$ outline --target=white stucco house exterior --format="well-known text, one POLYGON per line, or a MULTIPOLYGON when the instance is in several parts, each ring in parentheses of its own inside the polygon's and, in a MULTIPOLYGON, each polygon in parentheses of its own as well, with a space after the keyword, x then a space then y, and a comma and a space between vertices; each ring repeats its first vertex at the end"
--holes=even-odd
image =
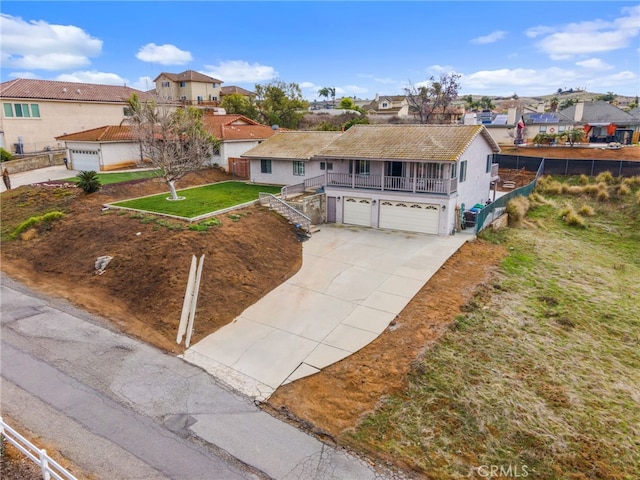
POLYGON ((500 151, 499 147, 483 125, 356 125, 342 134, 323 132, 305 132, 279 133, 243 155, 251 160, 253 182, 290 185, 320 186, 326 197, 326 221, 338 223, 442 235, 449 235, 456 226, 461 209, 491 200, 491 187, 498 179, 498 165, 492 163, 492 154, 500 151), (307 151, 298 150, 305 137, 309 139, 307 151))

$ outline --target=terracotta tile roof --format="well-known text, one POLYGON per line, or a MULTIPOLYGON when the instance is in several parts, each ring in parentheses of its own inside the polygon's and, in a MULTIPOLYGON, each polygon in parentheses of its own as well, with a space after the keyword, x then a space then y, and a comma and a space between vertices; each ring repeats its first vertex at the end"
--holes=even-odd
POLYGON ((98 142, 121 141, 135 141, 136 139, 131 126, 123 125, 125 126, 105 126, 88 130, 60 136, 55 138, 62 141, 89 141, 98 142))
POLYGON ((321 150, 341 136, 342 132, 306 131, 284 131, 280 130, 268 140, 244 153, 241 157, 271 159, 291 159, 308 160, 321 150))
POLYGON ((217 138, 224 141, 260 139, 264 140, 271 137, 275 132, 271 127, 261 124, 239 114, 230 114, 228 115, 205 115, 203 121, 207 130, 217 138))
POLYGON ((221 96, 235 94, 240 94, 244 96, 256 96, 256 94, 255 93, 237 86, 223 86, 225 87, 221 87, 221 96))
POLYGON ((483 136, 494 152, 499 152, 499 148, 486 129, 481 125, 357 125, 352 127, 328 146, 317 153, 318 157, 388 160, 409 160, 454 161, 458 160, 474 139, 479 135, 483 136))
POLYGON ((119 86, 70 82, 30 79, 18 79, 0 83, 0 98, 21 98, 28 99, 95 102, 125 102, 135 92, 141 100, 152 100, 152 96, 145 92, 125 86, 119 86))
POLYGON ((161 76, 165 76, 174 82, 187 81, 205 83, 224 83, 220 80, 214 78, 192 70, 188 70, 180 73, 173 73, 163 72, 158 75, 154 80, 155 83, 161 76))

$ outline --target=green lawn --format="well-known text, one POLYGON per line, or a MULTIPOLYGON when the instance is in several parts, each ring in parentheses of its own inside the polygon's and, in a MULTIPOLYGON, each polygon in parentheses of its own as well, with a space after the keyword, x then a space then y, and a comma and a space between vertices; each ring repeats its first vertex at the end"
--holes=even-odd
MULTIPOLYGON (((160 176, 157 170, 144 170, 142 171, 121 172, 107 173, 98 173, 97 175, 102 185, 106 185, 147 178, 160 176)), ((78 177, 71 177, 61 180, 65 182, 76 182, 78 177)))
POLYGON ((152 196, 112 203, 112 205, 150 212, 166 214, 189 218, 195 217, 252 201, 258 199, 260 192, 276 194, 280 193, 281 187, 277 186, 259 185, 248 184, 243 182, 232 181, 181 190, 177 192, 180 197, 184 197, 184 200, 176 201, 167 200, 170 196, 169 192, 152 196))

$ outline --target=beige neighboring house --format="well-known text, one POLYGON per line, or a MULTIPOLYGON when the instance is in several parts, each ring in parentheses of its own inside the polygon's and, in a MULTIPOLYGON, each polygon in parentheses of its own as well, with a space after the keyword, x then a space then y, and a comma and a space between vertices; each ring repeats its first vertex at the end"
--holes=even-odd
POLYGON ((385 118, 396 116, 402 118, 409 117, 409 104, 405 95, 387 96, 381 96, 376 94, 375 99, 362 107, 367 115, 385 118))
POLYGON ((221 97, 228 96, 228 95, 237 94, 241 95, 250 99, 255 99, 256 93, 237 86, 223 86, 220 93, 221 97))
POLYGON ((162 72, 154 79, 156 95, 163 99, 191 106, 206 106, 217 107, 221 99, 222 85, 222 81, 192 70, 188 70, 180 73, 174 73, 162 72))
POLYGON ((154 98, 147 93, 125 86, 106 85, 30 79, 16 79, 0 83, 0 98, 2 102, 2 116, 0 120, 0 146, 13 153, 30 153, 61 148, 62 144, 56 141, 56 137, 69 133, 87 130, 110 124, 120 124, 127 116, 127 101, 134 92, 142 100, 154 98))

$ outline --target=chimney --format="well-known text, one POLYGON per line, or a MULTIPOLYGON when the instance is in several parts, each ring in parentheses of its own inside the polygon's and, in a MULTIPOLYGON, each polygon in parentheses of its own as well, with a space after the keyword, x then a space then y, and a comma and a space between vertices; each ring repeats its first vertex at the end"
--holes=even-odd
POLYGON ((540 113, 544 113, 545 111, 545 104, 543 103, 539 103, 537 106, 537 112, 540 113))
POLYGON ((517 110, 516 107, 508 107, 507 122, 508 125, 512 125, 516 123, 516 114, 517 110))
POLYGON ((579 101, 575 106, 574 121, 577 122, 581 122, 583 117, 584 109, 584 101, 579 101))

